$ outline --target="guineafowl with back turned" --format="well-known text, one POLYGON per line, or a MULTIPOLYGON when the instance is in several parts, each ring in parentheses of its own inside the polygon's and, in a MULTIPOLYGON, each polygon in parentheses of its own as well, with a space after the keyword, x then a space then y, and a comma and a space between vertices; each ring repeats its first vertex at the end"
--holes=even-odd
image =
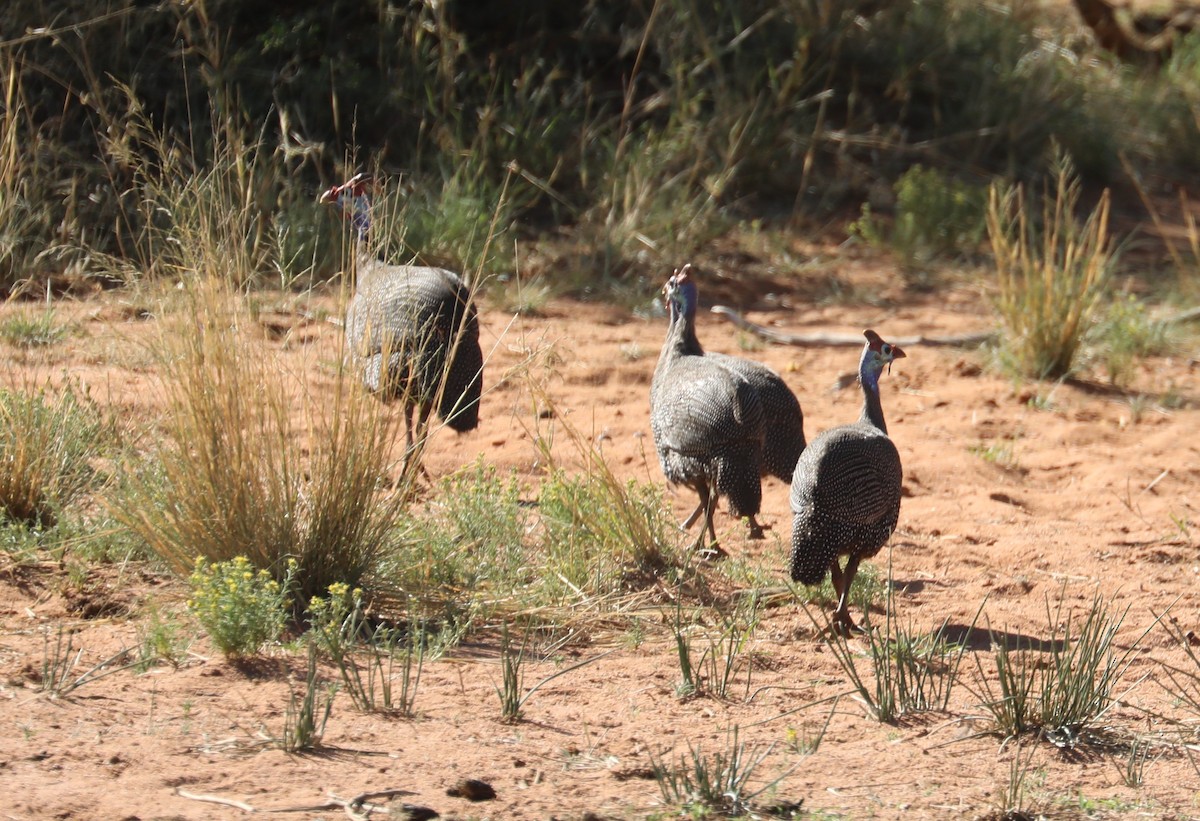
POLYGON ((370 177, 360 173, 346 183, 330 188, 321 195, 320 203, 337 205, 356 231, 355 291, 348 305, 345 324, 346 340, 350 355, 362 371, 362 379, 367 388, 386 400, 400 399, 404 405, 406 442, 410 455, 414 444, 413 410, 417 413, 417 429, 422 430, 434 408, 447 425, 461 433, 478 427, 483 374, 483 359, 480 345, 478 313, 467 284, 456 273, 437 267, 385 264, 369 252, 368 239, 371 226, 370 177))
POLYGON ((793 475, 790 500, 794 514, 790 574, 792 579, 807 585, 819 584, 827 571, 831 573, 837 604, 834 613, 834 627, 845 634, 858 629, 848 612, 849 591, 860 562, 877 554, 897 526, 901 496, 902 468, 897 448, 888 436, 879 393, 879 376, 896 359, 906 357, 902 349, 884 341, 877 333, 868 329, 857 376, 865 399, 858 422, 831 428, 816 436, 800 456, 793 475), (838 564, 841 555, 848 556, 844 570, 838 564))
POLYGON ((709 357, 692 352, 697 292, 688 265, 672 274, 663 290, 670 315, 670 324, 651 384, 651 428, 662 470, 670 483, 691 488, 699 495, 699 505, 685 523, 688 528, 702 513, 704 521, 695 546, 699 549, 707 533, 710 539, 707 551, 716 556, 725 554, 717 542, 713 520, 718 496, 724 496, 734 517, 755 517, 761 506, 760 478, 764 429, 763 409, 758 396, 750 382, 734 370, 709 357))
MULTIPOLYGON (((694 316, 685 316, 682 330, 684 351, 689 355, 705 356, 734 371, 747 380, 757 395, 763 411, 764 423, 764 438, 761 462, 761 476, 773 476, 790 484, 798 458, 805 446, 802 409, 795 395, 780 375, 762 363, 718 352, 705 351, 696 334, 694 316)), ((750 538, 763 538, 763 528, 758 522, 756 516, 749 516, 750 538)), ((689 264, 680 269, 694 282, 694 267, 689 264)), ((683 525, 688 528, 699 514, 698 509, 683 525)))

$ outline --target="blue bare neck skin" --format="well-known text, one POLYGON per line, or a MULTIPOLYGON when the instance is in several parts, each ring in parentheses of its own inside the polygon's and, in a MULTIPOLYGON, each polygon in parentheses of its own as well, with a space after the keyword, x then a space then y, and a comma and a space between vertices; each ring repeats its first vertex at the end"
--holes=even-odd
POLYGON ((671 326, 675 333, 676 347, 682 353, 692 355, 702 355, 704 351, 696 336, 695 329, 695 319, 697 296, 697 290, 694 284, 686 283, 679 287, 678 300, 674 299, 670 300, 671 320, 671 326))
POLYGON ((341 207, 349 213, 352 224, 356 231, 359 241, 365 245, 368 241, 371 224, 370 211, 370 204, 365 192, 357 195, 350 195, 342 199, 341 207))
POLYGON ((859 380, 864 396, 864 402, 859 421, 870 424, 886 434, 887 428, 882 409, 879 388, 879 377, 882 371, 882 366, 874 363, 870 360, 870 351, 866 350, 860 363, 859 380))

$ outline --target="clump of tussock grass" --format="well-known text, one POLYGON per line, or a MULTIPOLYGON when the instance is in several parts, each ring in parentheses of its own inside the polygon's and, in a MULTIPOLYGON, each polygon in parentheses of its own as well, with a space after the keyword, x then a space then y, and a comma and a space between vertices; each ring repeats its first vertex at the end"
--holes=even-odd
POLYGON ((209 279, 190 283, 184 315, 164 328, 159 353, 166 412, 160 443, 112 500, 113 516, 135 532, 175 573, 189 573, 198 556, 215 562, 246 556, 254 567, 268 570, 282 581, 289 558, 297 563, 291 592, 300 613, 312 596, 321 594, 334 582, 370 588, 379 561, 389 546, 409 500, 407 484, 385 491, 379 482, 394 469, 391 455, 398 433, 384 406, 361 391, 349 373, 339 372, 324 405, 318 406, 299 375, 288 373, 276 355, 255 335, 244 330, 250 326, 243 303, 223 280, 209 279), (294 419, 298 395, 300 420, 294 419))
MULTIPOLYGON (((865 653, 858 652, 849 639, 836 629, 825 612, 821 611, 819 620, 805 607, 806 612, 822 635, 853 688, 857 698, 873 718, 883 723, 892 723, 904 715, 918 712, 947 710, 955 687, 960 679, 959 670, 967 649, 966 643, 956 644, 947 637, 948 619, 932 632, 915 631, 911 624, 902 624, 896 615, 890 573, 885 618, 881 629, 871 625, 868 611, 864 609, 865 653), (858 659, 861 655, 870 660, 870 677, 859 671, 858 659)), ((972 627, 982 611, 982 605, 972 623, 972 627)))
POLYGON ((112 439, 112 433, 99 409, 86 393, 69 386, 56 390, 46 387, 21 390, 0 387, 0 465, 0 518, 28 524, 53 525, 64 508, 95 482, 97 474, 92 462, 104 453, 112 439))
POLYGON ((1063 613, 1065 588, 1053 613, 1047 599, 1047 614, 1051 635, 1038 646, 1012 647, 993 634, 994 676, 985 673, 980 655, 975 655, 977 675, 972 691, 979 697, 995 732, 1009 739, 1034 731, 1061 747, 1074 747, 1085 731, 1095 726, 1120 698, 1117 690, 1137 656, 1140 644, 1154 623, 1125 646, 1118 646, 1117 637, 1129 609, 1115 613, 1098 594, 1080 619, 1074 612, 1063 613))
POLYGON ((1007 351, 1019 372, 1035 378, 1055 379, 1070 373, 1117 257, 1108 233, 1110 198, 1106 189, 1095 208, 1081 224, 1075 216, 1081 192, 1081 183, 1065 153, 1059 155, 1052 170, 1052 179, 1042 197, 1040 219, 1031 214, 1022 186, 1006 190, 994 184, 989 194, 987 225, 997 271, 998 294, 996 307, 1006 328, 1007 351))
POLYGON ((724 748, 709 754, 688 743, 688 751, 673 762, 651 754, 651 767, 665 805, 688 812, 690 817, 709 817, 714 812, 719 817, 738 818, 753 812, 755 799, 774 787, 791 772, 792 767, 764 785, 751 785, 758 770, 774 750, 775 744, 750 744, 739 741, 739 727, 735 725, 728 731, 724 748))
POLYGON ((0 321, 0 340, 14 347, 25 349, 41 348, 54 345, 65 339, 71 330, 67 325, 58 321, 57 315, 48 301, 46 307, 39 311, 25 311, 15 312, 0 321))
POLYGON ((135 533, 177 574, 190 574, 197 557, 216 562, 244 556, 282 582, 291 559, 297 563, 290 592, 298 612, 335 582, 366 588, 408 502, 408 476, 389 492, 380 483, 390 473, 397 432, 385 406, 365 394, 349 371, 337 370, 330 390, 317 399, 308 376, 290 372, 254 327, 252 307, 239 290, 277 262, 256 200, 261 155, 237 142, 237 135, 214 134, 213 154, 206 169, 196 174, 196 160, 150 131, 143 140, 154 149, 145 156, 130 154, 148 217, 140 248, 153 271, 179 279, 182 291, 154 349, 166 410, 158 442, 111 501, 114 517, 135 533))

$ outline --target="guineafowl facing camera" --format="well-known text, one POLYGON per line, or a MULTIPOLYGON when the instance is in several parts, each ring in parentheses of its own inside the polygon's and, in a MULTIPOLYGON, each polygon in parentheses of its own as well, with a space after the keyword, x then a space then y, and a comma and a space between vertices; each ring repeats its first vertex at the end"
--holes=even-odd
POLYGON ((713 519, 718 496, 725 496, 734 517, 756 517, 761 506, 761 469, 764 428, 763 408, 753 385, 736 371, 703 354, 695 340, 694 323, 697 293, 689 265, 675 272, 662 289, 669 309, 670 323, 651 384, 651 426, 656 449, 664 475, 671 484, 689 487, 699 495, 699 505, 683 525, 689 528, 702 513, 704 520, 695 548, 700 549, 707 534, 709 542, 703 551, 711 557, 725 555, 717 541, 713 519))

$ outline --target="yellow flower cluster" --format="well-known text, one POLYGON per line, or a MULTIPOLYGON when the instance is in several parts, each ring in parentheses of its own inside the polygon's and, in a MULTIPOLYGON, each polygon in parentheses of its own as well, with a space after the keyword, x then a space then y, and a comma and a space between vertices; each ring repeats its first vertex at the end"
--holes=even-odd
MULTIPOLYGON (((230 561, 210 563, 203 557, 198 557, 189 580, 193 592, 187 603, 189 609, 205 629, 213 643, 227 656, 236 657, 254 655, 263 644, 278 638, 285 624, 288 603, 285 591, 266 569, 255 569, 247 557, 239 556, 230 561)), ((288 575, 289 579, 296 566, 294 560, 289 560, 288 575)))

